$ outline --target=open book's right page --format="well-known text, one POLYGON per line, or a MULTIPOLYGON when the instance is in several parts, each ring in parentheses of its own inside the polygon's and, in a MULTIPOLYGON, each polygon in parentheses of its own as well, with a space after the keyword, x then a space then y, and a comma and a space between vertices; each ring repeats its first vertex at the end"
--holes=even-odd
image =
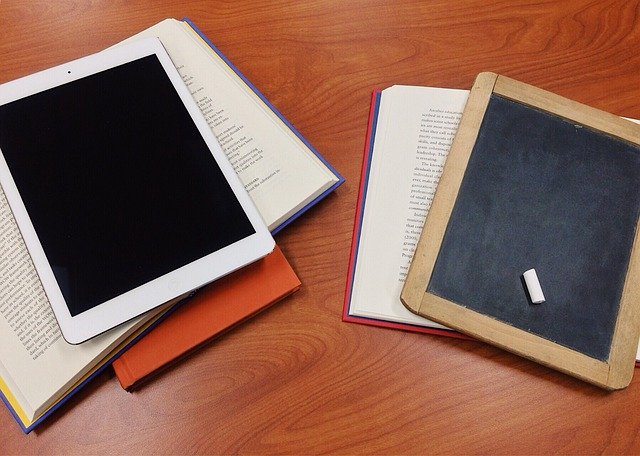
POLYGON ((126 40, 130 41, 146 37, 158 37, 162 43, 203 114, 207 122, 270 230, 274 232, 321 194, 338 183, 341 179, 329 169, 253 91, 247 84, 187 23, 171 19, 167 19, 126 40))
POLYGON ((434 328, 444 327, 409 312, 400 301, 400 293, 452 141, 468 96, 469 91, 462 90, 407 86, 394 86, 381 92, 376 115, 374 114, 368 170, 362 170, 364 182, 359 201, 363 205, 359 231, 354 231, 354 245, 358 246, 352 253, 352 289, 347 291, 344 317, 362 317, 375 320, 434 328))

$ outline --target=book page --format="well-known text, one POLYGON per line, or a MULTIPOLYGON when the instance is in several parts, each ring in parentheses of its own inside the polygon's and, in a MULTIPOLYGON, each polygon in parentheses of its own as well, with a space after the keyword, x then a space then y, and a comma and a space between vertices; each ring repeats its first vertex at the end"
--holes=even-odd
POLYGON ((447 156, 469 93, 465 90, 441 89, 420 87, 394 86, 382 92, 361 230, 349 314, 400 323, 439 328, 443 327, 412 313, 401 304, 400 294, 447 156))
POLYGON ((63 338, 3 191, 0 188, 0 374, 26 416, 32 419, 54 402, 80 377, 102 358, 118 340, 139 324, 139 318, 80 345, 70 345, 63 338))
POLYGON ((336 182, 337 178, 322 163, 264 104, 209 46, 185 23, 172 19, 168 19, 125 41, 151 36, 159 38, 199 107, 214 134, 271 231, 336 182))

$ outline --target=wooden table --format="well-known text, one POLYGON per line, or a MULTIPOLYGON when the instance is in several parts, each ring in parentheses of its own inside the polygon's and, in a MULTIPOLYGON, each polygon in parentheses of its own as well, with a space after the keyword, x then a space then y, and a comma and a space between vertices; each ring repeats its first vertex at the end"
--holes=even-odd
POLYGON ((299 292, 174 366, 133 394, 123 392, 111 371, 104 373, 33 433, 24 436, 6 408, 0 408, 0 453, 296 453, 636 453, 640 453, 640 374, 626 390, 609 393, 481 343, 376 328, 340 322, 371 89, 399 83, 469 89, 477 72, 492 70, 622 116, 640 118, 640 4, 639 0, 599 1, 406 0, 382 1, 174 1, 0 0, 0 83, 103 49, 167 17, 190 17, 348 180, 337 192, 276 237, 304 284, 299 292))

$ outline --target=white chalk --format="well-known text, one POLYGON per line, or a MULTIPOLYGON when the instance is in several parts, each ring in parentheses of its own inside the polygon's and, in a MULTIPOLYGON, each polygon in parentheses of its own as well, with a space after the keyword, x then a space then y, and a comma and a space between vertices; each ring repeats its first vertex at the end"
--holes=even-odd
POLYGON ((535 269, 531 269, 526 271, 523 275, 532 303, 537 304, 544 302, 545 298, 539 281, 535 269))

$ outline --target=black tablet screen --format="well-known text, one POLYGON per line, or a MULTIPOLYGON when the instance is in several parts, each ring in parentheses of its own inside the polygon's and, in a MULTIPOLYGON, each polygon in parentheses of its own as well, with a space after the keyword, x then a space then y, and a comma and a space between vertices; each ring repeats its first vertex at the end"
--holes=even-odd
POLYGON ((253 228, 157 58, 153 55, 0 106, 0 147, 72 315, 76 315, 99 304, 254 233, 253 228))

